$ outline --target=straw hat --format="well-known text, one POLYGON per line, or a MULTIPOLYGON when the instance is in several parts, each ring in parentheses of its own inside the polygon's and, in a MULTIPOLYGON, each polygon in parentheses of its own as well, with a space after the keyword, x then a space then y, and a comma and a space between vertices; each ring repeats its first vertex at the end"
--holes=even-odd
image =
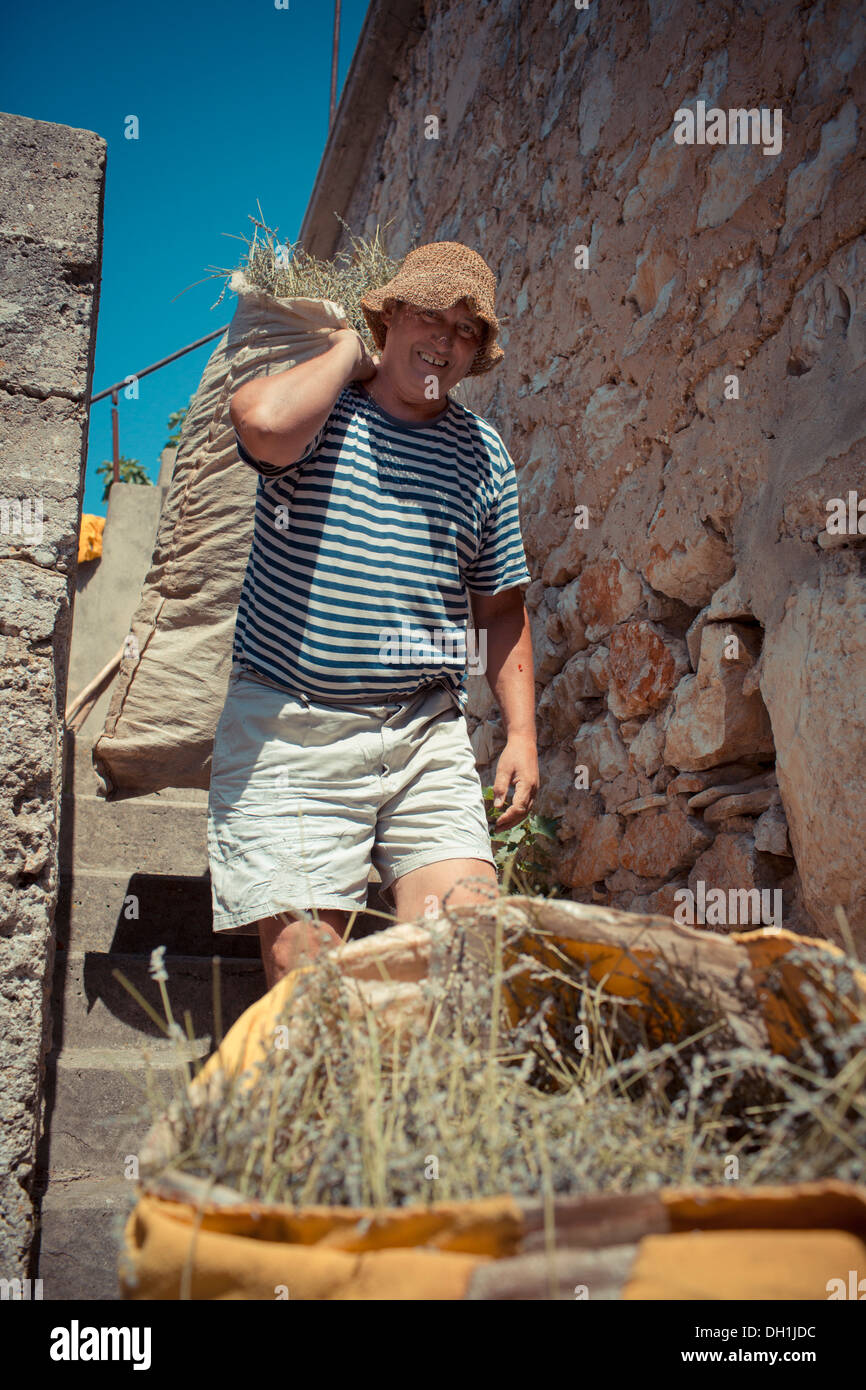
POLYGON ((486 339, 476 353, 467 375, 479 375, 487 372, 505 356, 503 350, 495 341, 500 326, 494 310, 495 277, 479 253, 460 243, 445 241, 431 243, 415 248, 406 255, 396 275, 389 282, 363 296, 361 306, 375 343, 380 350, 385 346, 386 327, 381 316, 382 309, 399 299, 424 309, 448 309, 465 299, 474 313, 488 325, 486 339))

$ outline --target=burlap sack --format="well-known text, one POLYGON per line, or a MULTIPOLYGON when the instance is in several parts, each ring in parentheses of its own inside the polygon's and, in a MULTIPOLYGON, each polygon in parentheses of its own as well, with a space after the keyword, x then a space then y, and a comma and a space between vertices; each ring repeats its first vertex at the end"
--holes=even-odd
POLYGON ((329 301, 303 298, 279 299, 248 284, 241 271, 230 282, 239 299, 232 322, 211 356, 184 422, 171 484, 161 516, 149 573, 131 623, 126 655, 116 679, 104 727, 93 747, 93 764, 104 796, 120 790, 144 793, 172 787, 209 788, 214 733, 227 691, 237 607, 253 534, 256 473, 239 459, 229 412, 231 395, 248 379, 282 371, 325 350, 329 333, 348 326, 342 306, 329 301))

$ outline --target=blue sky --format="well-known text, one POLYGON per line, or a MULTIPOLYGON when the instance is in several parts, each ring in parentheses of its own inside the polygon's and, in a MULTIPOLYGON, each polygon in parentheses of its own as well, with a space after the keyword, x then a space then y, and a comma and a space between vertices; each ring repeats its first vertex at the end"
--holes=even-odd
MULTIPOLYGON (((273 0, 150 1, 130 6, 83 0, 74 4, 48 3, 7 6, 3 17, 2 110, 94 131, 108 142, 102 272, 93 387, 94 394, 229 322, 237 299, 230 292, 212 309, 225 282, 215 278, 198 285, 211 266, 237 267, 246 249, 236 236, 250 236, 258 199, 268 224, 290 241, 297 238, 328 133, 333 0, 289 0, 289 9, 277 9, 273 0), (130 113, 139 117, 140 139, 124 139, 124 120, 130 113)), ((216 340, 141 380, 138 401, 120 398, 120 454, 140 459, 155 482, 170 413, 189 404, 216 340)), ((91 408, 84 512, 105 515, 98 464, 111 456, 110 399, 91 408)), ((342 0, 338 96, 367 11, 367 0, 342 0)))

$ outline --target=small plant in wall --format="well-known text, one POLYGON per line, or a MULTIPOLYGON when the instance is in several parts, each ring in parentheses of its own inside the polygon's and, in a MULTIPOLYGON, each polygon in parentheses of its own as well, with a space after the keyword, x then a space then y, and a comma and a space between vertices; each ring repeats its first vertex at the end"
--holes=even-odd
MULTIPOLYGON (((145 467, 139 460, 120 456, 118 461, 119 482, 126 483, 148 485, 153 485, 145 467)), ((113 481, 113 460, 104 460, 96 469, 97 474, 105 480, 105 486, 102 501, 107 502, 113 481)))
POLYGON ((496 822, 506 808, 494 809, 494 790, 492 786, 482 789, 493 851, 500 882, 508 890, 530 896, 559 897, 567 890, 556 880, 552 865, 552 850, 557 841, 558 818, 545 817, 532 813, 516 824, 496 834, 496 822))

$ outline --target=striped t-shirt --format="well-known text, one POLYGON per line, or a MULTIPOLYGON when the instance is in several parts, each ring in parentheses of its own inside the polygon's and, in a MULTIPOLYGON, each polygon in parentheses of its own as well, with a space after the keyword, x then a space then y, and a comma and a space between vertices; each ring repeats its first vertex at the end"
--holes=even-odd
POLYGON ((520 531, 515 467, 499 434, 486 420, 448 397, 447 408, 432 422, 405 422, 384 411, 358 382, 344 387, 326 421, 297 462, 283 469, 253 458, 236 435, 239 456, 258 472, 253 538, 240 598, 233 645, 233 662, 268 678, 291 694, 327 703, 382 703, 439 682, 451 688, 463 708, 466 703, 465 671, 484 672, 487 632, 474 630, 467 590, 489 595, 530 582, 520 531))

